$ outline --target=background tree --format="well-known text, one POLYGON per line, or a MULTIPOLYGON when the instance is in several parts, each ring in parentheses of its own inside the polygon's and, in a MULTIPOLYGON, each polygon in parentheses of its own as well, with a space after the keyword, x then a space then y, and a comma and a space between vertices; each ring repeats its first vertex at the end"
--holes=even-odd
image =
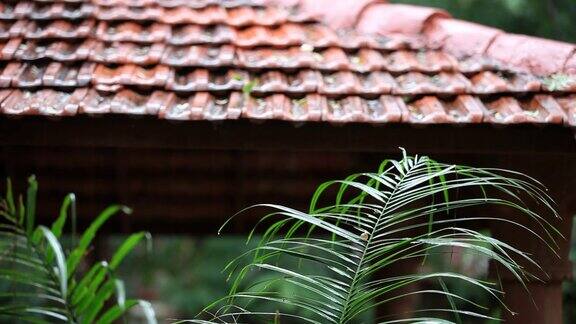
POLYGON ((395 0, 392 2, 413 4, 443 8, 450 12, 454 17, 465 20, 472 21, 496 27, 512 33, 519 33, 570 42, 576 42, 576 1, 570 0, 455 0, 395 0))

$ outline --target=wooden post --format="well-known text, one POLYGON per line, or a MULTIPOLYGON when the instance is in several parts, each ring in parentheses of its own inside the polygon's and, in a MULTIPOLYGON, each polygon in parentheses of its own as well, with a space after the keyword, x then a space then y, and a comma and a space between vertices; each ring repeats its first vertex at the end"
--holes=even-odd
POLYGON ((533 273, 543 280, 543 282, 533 281, 527 283, 526 288, 510 273, 498 268, 498 274, 501 279, 505 293, 504 302, 515 314, 508 312, 503 312, 503 316, 507 323, 530 324, 563 324, 562 295, 562 282, 571 279, 572 266, 569 260, 570 236, 570 231, 572 224, 572 217, 565 217, 559 227, 566 239, 558 239, 559 249, 559 257, 555 256, 542 242, 534 238, 523 230, 502 224, 494 224, 492 230, 496 237, 513 245, 521 250, 529 252, 534 260, 539 263, 543 271, 539 271, 531 267, 533 273))
MULTIPOLYGON (((556 237, 557 247, 557 256, 541 241, 537 239, 532 235, 514 225, 502 223, 490 223, 492 233, 495 237, 516 247, 523 251, 530 253, 530 257, 541 266, 542 271, 523 263, 531 272, 544 281, 532 281, 527 283, 527 289, 509 272, 499 269, 497 275, 501 278, 505 294, 504 302, 516 315, 506 312, 502 312, 506 323, 531 324, 563 324, 563 309, 562 282, 572 279, 572 265, 569 259, 573 219, 576 214, 576 198, 573 194, 576 183, 574 178, 576 174, 576 157, 569 155, 556 155, 550 156, 536 155, 531 157, 529 161, 512 161, 518 165, 524 165, 524 172, 542 181, 549 190, 549 194, 553 197, 558 204, 557 208, 562 219, 558 220, 548 219, 561 233, 564 238, 556 237)), ((510 215, 510 219, 518 221, 541 235, 545 235, 534 221, 525 221, 516 214, 510 215)), ((509 167, 517 170, 519 168, 509 167)), ((497 274, 492 271, 493 276, 497 274)))

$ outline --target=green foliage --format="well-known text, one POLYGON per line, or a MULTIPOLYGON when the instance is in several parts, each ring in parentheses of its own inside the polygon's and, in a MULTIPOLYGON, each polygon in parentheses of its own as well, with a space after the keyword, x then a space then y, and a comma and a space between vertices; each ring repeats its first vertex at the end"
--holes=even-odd
POLYGON ((550 91, 562 91, 566 90, 570 87, 572 83, 576 83, 576 78, 566 74, 557 73, 545 78, 543 81, 544 86, 550 91))
POLYGON ((360 317, 376 307, 416 295, 443 298, 449 302, 449 309, 420 309, 410 318, 403 318, 397 322, 393 316, 378 319, 378 323, 441 323, 464 322, 469 318, 496 319, 485 314, 486 308, 465 297, 462 289, 452 289, 454 281, 463 289, 483 291, 509 311, 501 301, 499 284, 473 278, 455 271, 428 271, 381 277, 380 273, 404 262, 426 263, 430 255, 452 248, 470 252, 492 260, 512 273, 521 283, 537 278, 520 265, 519 261, 536 264, 528 254, 486 234, 464 227, 467 222, 480 221, 507 222, 517 226, 535 239, 542 240, 551 249, 559 234, 543 216, 525 207, 524 199, 533 199, 558 218, 550 197, 538 182, 521 174, 505 170, 485 169, 439 163, 426 157, 410 157, 405 154, 401 161, 385 160, 378 172, 356 174, 339 181, 330 181, 320 186, 312 198, 309 210, 304 212, 277 205, 253 206, 273 210, 261 219, 260 223, 272 223, 265 231, 257 246, 231 262, 226 267, 232 286, 230 293, 207 307, 193 323, 285 322, 310 323, 361 323, 360 317), (491 216, 459 217, 457 211, 486 206, 494 206, 510 208, 540 224, 544 237, 514 221, 491 216), (409 293, 404 289, 431 280, 439 284, 440 289, 417 288, 409 293), (301 312, 281 312, 280 307, 296 309, 301 312), (278 290, 279 282, 284 289, 291 287, 289 294, 278 290), (336 193, 335 199, 329 199, 329 193, 336 193), (463 304, 473 310, 458 308, 463 304), (242 261, 249 255, 251 262, 242 261), (261 274, 256 281, 253 273, 261 274))
MULTIPOLYGON (((145 295, 153 294, 159 303, 167 305, 170 311, 174 310, 176 314, 168 314, 164 317, 158 310, 158 319, 168 317, 172 318, 184 315, 192 316, 201 311, 203 307, 226 292, 228 288, 225 281, 226 277, 221 271, 225 266, 228 260, 244 252, 243 239, 238 237, 232 237, 194 238, 186 236, 160 236, 156 235, 154 241, 154 249, 148 252, 142 245, 127 257, 118 273, 126 278, 126 286, 129 291, 145 295)), ((125 238, 113 237, 106 243, 106 249, 115 250, 125 238)))
POLYGON ((242 88, 242 91, 245 98, 246 99, 250 98, 254 89, 258 84, 258 80, 249 80, 251 81, 246 80, 242 88))
MULTIPOLYGON (((245 245, 245 238, 240 236, 216 236, 208 237, 172 236, 155 235, 154 242, 154 250, 148 251, 142 245, 137 248, 127 257, 118 273, 120 277, 125 278, 126 289, 140 296, 146 296, 153 299, 159 321, 166 321, 176 318, 190 318, 202 311, 203 307, 228 292, 229 286, 226 281, 227 275, 221 271, 230 260, 257 246, 260 236, 255 236, 251 244, 245 245)), ((116 249, 125 238, 121 236, 108 237, 104 244, 104 252, 111 257, 111 251, 116 249)), ((294 290, 293 286, 278 282, 274 288, 287 296, 294 290)), ((280 312, 288 312, 301 315, 306 312, 293 307, 279 307, 280 312)), ((267 273, 251 273, 254 281, 263 280, 267 273)), ((305 272, 314 271, 314 265, 301 264, 300 269, 305 272)), ((298 266, 298 262, 287 258, 284 262, 292 262, 294 266, 298 266)), ((255 307, 266 307, 266 303, 261 302, 255 307)), ((369 313, 365 322, 371 323, 369 313)))
POLYGON ((0 204, 0 244, 1 248, 0 261, 0 321, 16 320, 37 323, 50 323, 57 322, 106 324, 122 318, 129 309, 138 305, 142 307, 149 323, 156 323, 154 313, 149 303, 142 300, 126 299, 123 281, 116 278, 115 271, 125 257, 140 241, 146 237, 146 233, 138 233, 131 236, 119 247, 109 263, 101 262, 93 265, 84 275, 78 270, 84 259, 100 227, 110 218, 121 211, 129 214, 130 210, 123 206, 111 206, 101 213, 81 236, 78 243, 68 253, 61 242, 63 229, 69 217, 75 219, 75 195, 69 195, 65 198, 58 217, 50 228, 36 224, 36 197, 39 183, 31 176, 25 200, 21 197, 15 200, 10 181, 8 181, 5 195, 0 204))
POLYGON ((569 0, 446 0, 396 0, 391 2, 413 4, 443 8, 447 10, 453 15, 461 19, 473 21, 503 29, 508 32, 525 34, 571 42, 576 42, 576 33, 572 32, 576 29, 576 1, 569 0))

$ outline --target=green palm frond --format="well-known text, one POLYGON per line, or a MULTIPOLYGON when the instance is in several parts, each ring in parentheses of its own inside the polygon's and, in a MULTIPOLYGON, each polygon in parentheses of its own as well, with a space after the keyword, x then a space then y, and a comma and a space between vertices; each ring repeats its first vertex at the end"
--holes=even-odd
POLYGON ((552 200, 539 182, 522 174, 507 170, 487 169, 440 163, 424 156, 407 156, 405 152, 402 160, 386 160, 377 172, 356 174, 342 180, 327 182, 318 188, 311 201, 310 209, 306 212, 279 205, 260 205, 248 208, 263 208, 273 210, 261 219, 260 224, 273 222, 264 231, 257 247, 227 265, 232 288, 230 294, 208 306, 192 323, 280 322, 280 317, 304 323, 359 323, 360 316, 376 307, 415 295, 437 296, 449 301, 450 309, 423 309, 414 311, 413 318, 399 320, 380 318, 377 323, 444 323, 461 322, 465 317, 488 318, 484 307, 449 290, 444 280, 455 280, 474 289, 482 290, 502 304, 502 293, 498 284, 477 279, 455 272, 417 272, 388 277, 378 276, 384 271, 403 262, 425 263, 428 256, 448 248, 457 248, 489 258, 509 271, 522 283, 537 278, 521 264, 536 264, 527 253, 486 234, 466 227, 468 221, 499 221, 514 224, 553 250, 559 233, 550 223, 547 215, 542 215, 527 207, 525 200, 534 200, 554 217, 558 217, 552 200), (541 229, 531 229, 516 221, 496 216, 458 216, 474 207, 498 206, 512 209, 535 222, 541 229), (407 292, 405 288, 425 281, 438 281, 443 289, 423 289, 407 292), (294 287, 289 295, 276 290, 278 282, 294 287), (302 262, 316 265, 314 273, 302 273, 302 262), (461 310, 456 307, 465 303, 474 310, 461 310), (254 282, 254 273, 264 274, 264 278, 254 282), (254 307, 260 302, 269 306, 263 310, 254 307), (286 308, 299 311, 282 313, 276 310, 286 308), (447 312, 453 320, 444 319, 447 312), (251 261, 243 262, 248 255, 251 261))
POLYGON ((101 262, 94 265, 85 273, 81 273, 78 269, 88 251, 95 236, 102 225, 111 217, 121 212, 130 213, 129 209, 123 206, 112 206, 106 209, 95 219, 68 254, 63 247, 61 241, 64 228, 70 216, 75 223, 75 197, 72 193, 65 198, 58 217, 50 228, 36 225, 36 196, 38 185, 34 177, 31 176, 25 200, 20 197, 17 204, 9 179, 5 196, 0 203, 0 252, 0 283, 9 288, 5 291, 0 291, 0 320, 16 320, 35 323, 51 323, 58 322, 107 324, 123 317, 128 310, 135 306, 143 307, 149 323, 156 323, 154 312, 147 301, 126 299, 123 282, 115 277, 115 271, 127 254, 141 241, 150 235, 146 233, 139 233, 129 236, 118 249, 109 263, 101 262))

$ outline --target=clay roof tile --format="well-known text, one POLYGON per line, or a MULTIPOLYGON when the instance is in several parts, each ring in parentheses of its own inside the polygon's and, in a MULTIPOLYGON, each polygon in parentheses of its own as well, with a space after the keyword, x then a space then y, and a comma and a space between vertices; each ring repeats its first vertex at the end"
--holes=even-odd
POLYGON ((335 29, 346 28, 353 28, 361 17, 360 17, 366 8, 377 3, 382 3, 386 1, 370 0, 340 1, 327 0, 300 0, 299 4, 302 10, 306 12, 313 17, 326 22, 331 27, 335 29), (327 8, 331 8, 328 11, 327 8))
POLYGON ((563 72, 568 74, 575 75, 576 75, 576 50, 567 60, 564 66, 563 72))
POLYGON ((434 19, 425 28, 424 33, 430 46, 444 50, 458 57, 475 56, 479 56, 484 55, 492 42, 497 36, 503 33, 501 30, 465 21, 454 19, 434 19))
POLYGON ((576 126, 576 51, 574 45, 507 33, 500 30, 451 18, 448 13, 439 9, 387 3, 383 0, 90 0, 37 1, 0 4, 0 113, 12 115, 70 116, 80 114, 154 115, 162 119, 187 120, 219 120, 245 118, 262 121, 272 119, 296 122, 313 121, 335 123, 495 123, 543 123, 576 126))
POLYGON ((360 32, 370 34, 393 34, 418 35, 423 32, 428 21, 435 18, 448 18, 451 16, 447 12, 439 9, 409 5, 397 4, 375 4, 363 12, 362 16, 358 18, 356 27, 360 32))
POLYGON ((547 75, 563 71, 565 64, 576 48, 576 45, 522 35, 508 34, 499 34, 489 47, 486 54, 500 61, 511 65, 520 69, 540 75, 547 75))

